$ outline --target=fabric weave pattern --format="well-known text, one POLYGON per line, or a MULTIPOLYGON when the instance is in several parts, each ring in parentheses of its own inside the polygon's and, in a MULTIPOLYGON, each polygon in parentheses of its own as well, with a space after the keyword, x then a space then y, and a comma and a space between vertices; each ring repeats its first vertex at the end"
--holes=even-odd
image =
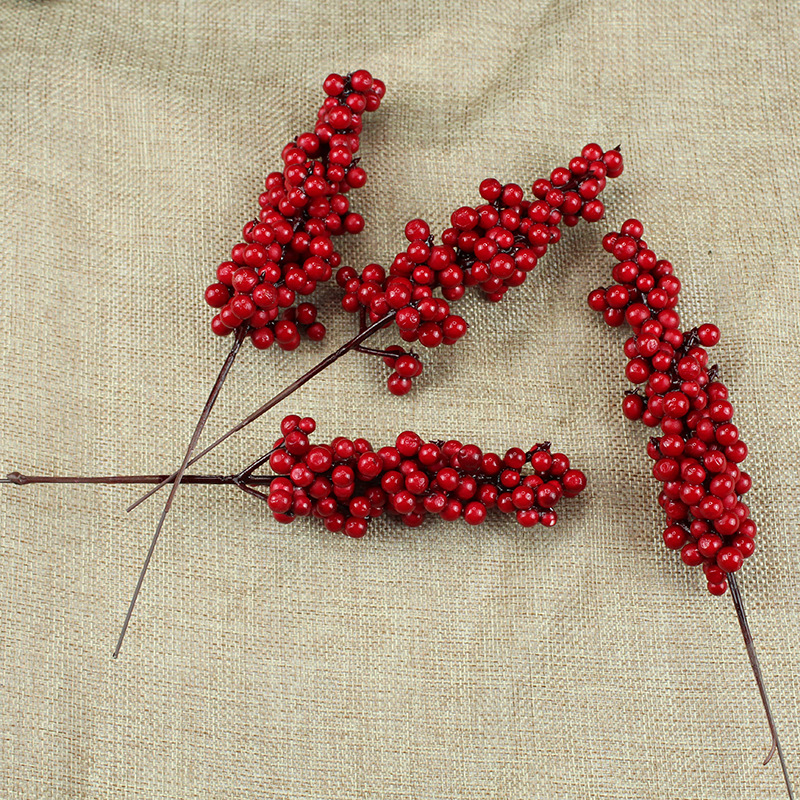
MULTIPOLYGON (((427 438, 456 437, 494 450, 549 440, 589 476, 587 492, 562 504, 556 529, 524 531, 494 512, 480 528, 434 521, 412 532, 380 520, 360 542, 324 532, 313 520, 280 527, 254 499, 220 487, 184 487, 166 527, 119 662, 109 658, 164 496, 127 515, 138 488, 0 487, 0 796, 7 798, 438 798, 704 799, 783 797, 779 767, 759 765, 769 736, 730 600, 708 596, 699 570, 689 570, 660 543, 663 525, 642 426, 623 420, 624 338, 585 306, 588 291, 611 280, 601 234, 636 215, 657 255, 672 260, 685 289, 679 309, 686 324, 718 323, 723 338, 713 352, 732 395, 755 483, 748 501, 762 533, 740 580, 790 765, 800 785, 800 459, 800 257, 797 176, 800 69, 798 4, 781 0, 498 2, 171 2, 6 0, 0 7, 0 263, 6 310, 1 316, 0 470, 44 474, 138 473, 176 468, 227 346, 211 334, 202 292, 241 231, 286 140, 311 126, 327 73, 364 67, 388 84, 384 104, 366 119, 361 152, 370 180, 352 197, 368 228, 342 245, 346 264, 391 263, 407 220, 421 215, 437 233, 487 176, 529 185, 594 141, 623 148, 627 169, 606 190, 607 220, 567 230, 525 284, 494 306, 472 292, 456 306, 472 327, 458 346, 424 353, 425 371, 407 398, 388 395, 384 365, 366 356, 350 355, 205 460, 208 469, 234 470, 270 447, 283 413, 312 414, 321 438, 363 435, 380 446, 408 428, 427 438)), ((333 284, 317 293, 329 338, 289 354, 242 349, 203 441, 239 419, 350 336, 354 320, 338 310, 340 292, 333 284)))

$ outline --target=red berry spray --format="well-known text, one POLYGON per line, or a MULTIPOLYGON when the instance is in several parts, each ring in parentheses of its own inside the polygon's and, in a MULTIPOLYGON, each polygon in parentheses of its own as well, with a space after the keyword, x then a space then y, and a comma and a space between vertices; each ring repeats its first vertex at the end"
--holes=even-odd
MULTIPOLYGON (((399 396, 410 391, 412 379, 423 370, 417 355, 396 344, 384 350, 363 347, 363 341, 396 322, 402 339, 429 347, 453 344, 466 333, 467 325, 462 318, 450 313, 450 303, 462 297, 467 285, 479 286, 490 301, 499 302, 510 287, 520 285, 551 244, 561 240, 561 225, 576 225, 580 217, 592 222, 601 219, 605 209, 596 196, 605 188, 607 178, 617 177, 624 169, 619 148, 604 152, 598 144, 584 146, 581 157, 570 162, 571 167, 552 170, 550 179, 537 179, 532 186, 533 200, 525 200, 521 187, 487 178, 480 186, 481 197, 487 202, 474 208, 464 206, 452 213, 452 226, 443 232, 440 245, 433 245, 428 224, 415 218, 404 227, 409 246, 397 256, 388 271, 376 264, 369 265, 359 274, 348 266, 337 271, 337 282, 346 291, 342 303, 344 310, 361 315, 359 333, 188 461, 194 464, 232 435, 246 427, 352 349, 383 357, 388 366, 394 369, 388 380, 388 389, 399 396)), ((174 474, 130 506, 135 507, 175 478, 174 474)))
POLYGON ((235 340, 209 395, 178 471, 170 479, 172 486, 140 573, 113 656, 117 658, 157 541, 195 447, 244 339, 248 337, 257 348, 266 349, 275 341, 284 351, 298 348, 303 330, 312 341, 324 338, 325 328, 317 319, 316 305, 299 299, 312 294, 318 283, 329 280, 342 259, 333 247, 332 236, 362 231, 364 219, 350 210, 348 191, 364 185, 367 176, 355 155, 359 148, 363 113, 377 109, 385 92, 384 84, 362 69, 348 76, 330 75, 323 84, 327 97, 319 111, 314 131, 300 134, 282 149, 283 171, 271 173, 266 180, 266 191, 259 197, 260 213, 243 227, 243 241, 233 246, 229 259, 218 266, 216 279, 206 290, 205 301, 218 311, 211 322, 212 331, 223 336, 235 331, 235 340))
MULTIPOLYGON (((482 524, 491 508, 513 516, 522 527, 553 527, 557 521, 556 507, 561 499, 575 497, 587 486, 584 473, 572 467, 566 454, 550 452, 550 443, 537 444, 526 451, 513 447, 502 456, 453 439, 426 442, 411 430, 399 433, 393 445, 375 449, 367 440, 336 437, 329 442, 311 442, 317 424, 313 418, 287 415, 280 424, 281 436, 270 450, 238 473, 230 475, 186 475, 182 482, 195 485, 232 485, 267 503, 277 522, 290 523, 300 517, 315 517, 329 530, 360 539, 367 531, 370 521, 385 514, 415 528, 431 515, 450 521, 462 519, 469 525, 482 524), (267 464, 273 474, 256 474, 267 464)), ((4 481, 19 486, 39 484, 113 484, 158 483, 169 478, 159 475, 80 477, 27 476, 11 472, 4 481)))
POLYGON ((325 326, 317 320, 317 307, 307 300, 319 283, 329 281, 342 259, 334 246, 333 237, 362 232, 365 220, 351 209, 347 192, 364 185, 367 177, 358 157, 364 112, 377 110, 385 92, 384 84, 362 69, 348 76, 330 75, 323 85, 328 96, 319 111, 314 131, 300 134, 282 149, 283 170, 267 176, 257 217, 243 226, 243 241, 233 246, 229 259, 218 266, 215 281, 206 289, 205 300, 217 313, 211 321, 212 331, 223 336, 242 328, 255 347, 265 350, 275 342, 284 350, 294 350, 300 343, 302 333, 315 342, 325 337, 325 326))
MULTIPOLYGON (((605 206, 597 198, 609 178, 619 177, 624 167, 619 149, 604 152, 597 144, 588 144, 568 168, 555 168, 548 179, 534 181, 531 199, 525 199, 521 186, 488 178, 480 184, 481 205, 461 207, 451 214, 451 226, 443 231, 437 245, 425 220, 413 219, 405 227, 406 248, 397 255, 388 269, 372 263, 359 273, 347 266, 339 268, 336 279, 345 292, 341 306, 350 313, 360 312, 361 330, 392 313, 402 341, 429 348, 454 344, 467 333, 467 321, 451 312, 451 305, 463 297, 468 287, 477 287, 490 302, 500 302, 510 288, 521 286, 551 245, 561 240, 562 226, 575 226, 581 218, 591 223, 602 218, 605 206)), ((410 391, 412 379, 422 373, 420 357, 398 345, 383 351, 356 349, 384 355, 387 365, 395 369, 388 379, 389 392, 400 395, 410 391)))
POLYGON ((678 551, 686 566, 702 567, 711 595, 721 595, 730 589, 771 731, 772 745, 767 762, 777 750, 790 797, 794 796, 735 574, 755 550, 756 527, 742 498, 751 488, 750 476, 741 466, 749 451, 732 419, 734 410, 716 364, 710 366, 708 349, 719 343, 720 330, 710 322, 682 332, 676 307, 682 286, 669 261, 658 258, 643 239, 643 225, 631 218, 618 231, 606 234, 602 246, 618 261, 612 270, 613 285, 590 292, 589 307, 603 314, 606 323, 615 328, 627 322, 634 335, 625 342, 626 377, 641 390, 627 393, 621 406, 627 419, 638 420, 661 433, 651 438, 647 450, 654 462, 652 475, 664 485, 657 499, 667 518, 662 540, 669 549, 678 551))
POLYGON ((557 522, 555 507, 562 497, 576 497, 586 486, 585 474, 572 467, 564 454, 550 454, 550 443, 537 445, 527 451, 512 447, 504 456, 483 452, 478 446, 453 440, 427 442, 409 430, 398 435, 394 445, 376 449, 363 438, 353 441, 339 436, 328 443, 312 443, 308 435, 313 429, 313 421, 288 415, 281 424, 282 438, 276 442, 269 463, 272 470, 282 476, 272 481, 265 499, 278 522, 290 523, 298 517, 315 516, 330 530, 358 538, 366 534, 370 520, 388 514, 411 528, 420 525, 429 514, 451 521, 461 518, 470 525, 481 524, 491 508, 513 515, 521 526, 531 527, 539 523, 550 528, 557 522))

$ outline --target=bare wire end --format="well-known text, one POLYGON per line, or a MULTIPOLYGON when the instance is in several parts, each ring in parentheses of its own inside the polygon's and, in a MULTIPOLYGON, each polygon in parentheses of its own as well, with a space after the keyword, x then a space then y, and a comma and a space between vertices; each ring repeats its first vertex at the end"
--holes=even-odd
POLYGON ((778 754, 789 799, 794 800, 794 795, 788 769, 782 749, 773 715, 771 709, 752 634, 747 618, 741 593, 734 573, 728 573, 728 580, 732 598, 737 615, 751 665, 759 691, 767 718, 772 740, 772 746, 763 764, 767 765, 776 751, 778 754))
POLYGON ((770 749, 766 757, 763 762, 763 766, 767 766, 772 759, 777 749, 777 743, 774 737, 772 740, 770 749))

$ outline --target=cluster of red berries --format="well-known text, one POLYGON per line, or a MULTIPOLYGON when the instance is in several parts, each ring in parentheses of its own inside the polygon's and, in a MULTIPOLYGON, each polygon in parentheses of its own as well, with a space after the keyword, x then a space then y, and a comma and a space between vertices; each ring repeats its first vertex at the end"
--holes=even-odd
POLYGON ((611 274, 617 284, 591 292, 588 305, 603 314, 606 322, 615 327, 627 322, 635 334, 625 342, 625 353, 629 360, 625 373, 631 382, 644 386, 644 393, 628 392, 622 404, 625 417, 661 429, 662 436, 652 438, 647 450, 655 462, 652 474, 664 485, 658 500, 668 519, 662 536, 667 547, 681 552, 682 559, 688 566, 703 566, 710 593, 721 596, 728 589, 726 575, 740 569, 744 560, 754 553, 756 528, 741 497, 751 488, 751 477, 739 467, 747 454, 747 447, 739 436, 726 386, 717 379, 717 365, 709 366, 708 349, 719 342, 720 332, 714 324, 705 324, 686 332, 680 332, 680 317, 674 309, 682 286, 669 261, 658 259, 642 238, 644 228, 638 220, 627 220, 619 232, 605 235, 602 246, 618 260, 611 274))
MULTIPOLYGON (((598 197, 605 187, 607 178, 615 178, 623 172, 623 160, 618 148, 604 152, 600 145, 590 144, 564 168, 553 169, 549 180, 541 179, 532 184, 533 200, 525 200, 522 188, 515 183, 502 184, 493 178, 482 181, 479 190, 484 203, 476 207, 463 206, 451 214, 451 226, 441 233, 441 244, 435 245, 427 222, 417 218, 406 225, 407 248, 396 256, 388 271, 378 264, 367 265, 360 275, 351 267, 341 267, 336 280, 346 293, 341 302, 347 312, 367 312, 372 323, 392 312, 404 342, 419 342, 426 347, 453 344, 467 332, 467 322, 450 312, 449 302, 459 300, 469 286, 478 286, 491 301, 499 302, 510 287, 520 286, 551 244, 561 239, 561 225, 574 226, 581 217, 592 223, 604 216, 604 206, 598 197), (440 290, 441 298, 433 297, 436 289, 440 290)), ((411 389, 411 378, 421 372, 422 364, 415 358, 415 363, 387 364, 396 367, 387 384, 394 394, 404 394, 411 389)))
POLYGON ((560 453, 550 453, 549 443, 538 445, 526 452, 519 448, 510 448, 503 457, 454 440, 425 443, 416 433, 405 431, 398 436, 394 445, 376 450, 364 439, 334 438, 330 444, 311 444, 309 437, 317 427, 313 419, 289 415, 282 420, 280 437, 268 464, 278 476, 271 481, 267 503, 277 521, 288 524, 298 517, 313 516, 321 519, 328 530, 362 538, 371 519, 388 512, 410 527, 420 526, 427 514, 437 514, 449 522, 462 517, 471 526, 483 522, 489 508, 496 507, 504 513, 514 513, 519 524, 528 528, 538 523, 550 528, 558 521, 554 508, 563 496, 574 497, 587 486, 583 472, 570 468, 569 458, 560 453))
POLYGON ((223 336, 245 324, 254 347, 266 350, 275 340, 283 350, 294 350, 300 343, 300 330, 316 342, 325 337, 326 329, 317 319, 316 305, 303 301, 295 307, 297 296, 310 296, 319 282, 328 281, 342 260, 331 239, 333 235, 361 233, 365 220, 350 210, 347 191, 364 185, 367 175, 355 156, 359 148, 363 113, 378 109, 386 87, 363 69, 344 76, 332 74, 323 82, 327 98, 320 109, 314 132, 304 132, 282 149, 283 172, 273 172, 266 178, 266 190, 259 198, 260 209, 258 218, 245 224, 242 242, 233 246, 230 259, 217 267, 217 281, 206 288, 205 301, 220 312, 211 321, 212 331, 223 336))

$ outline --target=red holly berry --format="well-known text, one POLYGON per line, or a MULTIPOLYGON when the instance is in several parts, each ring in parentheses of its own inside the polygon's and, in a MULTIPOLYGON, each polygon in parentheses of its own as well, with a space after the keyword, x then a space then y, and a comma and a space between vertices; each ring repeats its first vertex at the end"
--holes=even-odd
POLYGON ((706 348, 716 345, 721 334, 716 326, 709 323, 681 334, 679 316, 672 306, 680 294, 681 284, 668 261, 658 260, 642 240, 643 227, 638 220, 627 220, 617 232, 607 234, 602 244, 619 262, 611 272, 618 285, 593 291, 587 299, 591 308, 607 315, 612 308, 622 312, 635 333, 624 346, 629 360, 625 373, 633 383, 645 384, 645 397, 630 392, 623 401, 624 416, 662 429, 662 437, 652 440, 655 478, 665 483, 660 501, 669 521, 663 535, 667 548, 680 550, 683 561, 690 566, 704 565, 710 593, 723 594, 729 585, 724 575, 738 570, 755 549, 745 531, 755 530, 746 507, 738 498, 751 487, 751 479, 736 466, 747 456, 747 445, 740 441, 738 428, 731 422, 733 411, 726 387, 716 379, 716 367, 709 367, 706 348))
MULTIPOLYGON (((603 217, 603 204, 596 198, 605 186, 606 176, 614 177, 623 171, 619 152, 606 153, 594 143, 584 148, 584 154, 571 160, 569 168, 558 168, 551 173, 551 180, 535 181, 533 191, 536 202, 526 202, 520 185, 488 179, 482 182, 478 192, 487 202, 476 207, 462 206, 451 214, 451 227, 441 233, 441 244, 434 244, 428 223, 416 218, 405 225, 406 249, 395 257, 388 272, 372 264, 359 277, 351 267, 341 267, 336 281, 345 291, 341 306, 350 313, 360 312, 373 323, 395 310, 394 318, 404 342, 418 342, 425 347, 453 344, 467 333, 466 320, 450 313, 450 303, 460 299, 468 286, 479 286, 490 301, 500 302, 509 288, 521 285, 551 244, 560 241, 560 223, 575 224, 580 216, 591 222, 603 217)), ((628 302, 629 290, 621 285, 610 294, 610 309, 605 297, 597 299, 615 325, 624 321, 621 309, 628 302)), ((392 364, 397 372, 387 380, 390 392, 401 396, 410 390, 412 377, 405 368, 392 364)))
POLYGON ((489 508, 496 506, 503 512, 516 512, 517 522, 527 528, 539 522, 546 526, 554 525, 558 516, 551 510, 563 496, 574 497, 586 487, 585 474, 570 467, 564 454, 550 454, 548 445, 538 445, 527 453, 518 447, 509 449, 503 459, 472 444, 426 442, 409 430, 398 435, 394 446, 374 450, 366 440, 337 438, 327 444, 312 444, 308 437, 315 429, 314 419, 288 415, 281 422, 282 436, 268 462, 278 476, 271 481, 266 501, 276 520, 285 524, 300 516, 312 515, 322 519, 327 529, 358 538, 366 533, 369 520, 386 512, 411 527, 420 524, 428 514, 437 514, 450 522, 461 517, 470 525, 483 523, 489 508), (537 473, 521 475, 529 461, 537 473))

